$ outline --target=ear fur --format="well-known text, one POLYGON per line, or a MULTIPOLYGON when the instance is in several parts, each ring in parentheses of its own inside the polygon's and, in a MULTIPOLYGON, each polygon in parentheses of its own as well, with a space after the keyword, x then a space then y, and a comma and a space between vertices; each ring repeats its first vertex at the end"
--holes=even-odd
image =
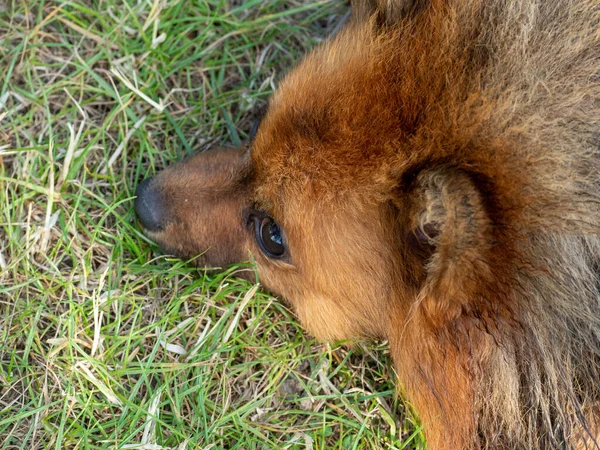
POLYGON ((423 266, 423 274, 420 287, 423 297, 436 308, 436 317, 448 316, 438 314, 440 309, 447 305, 447 313, 457 308, 456 312, 465 307, 470 291, 469 286, 475 284, 475 277, 490 269, 485 263, 490 247, 490 221, 481 194, 468 174, 451 166, 422 171, 416 177, 409 191, 408 230, 409 235, 408 244, 409 248, 423 266))

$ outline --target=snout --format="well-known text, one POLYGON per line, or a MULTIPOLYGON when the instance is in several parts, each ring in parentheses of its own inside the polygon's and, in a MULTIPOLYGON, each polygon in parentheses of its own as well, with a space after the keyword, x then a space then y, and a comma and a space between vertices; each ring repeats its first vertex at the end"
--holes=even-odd
POLYGON ((165 206, 165 200, 159 189, 157 189, 153 182, 153 178, 149 178, 142 181, 138 186, 136 190, 136 198, 134 203, 136 212, 143 228, 151 232, 157 232, 163 230, 167 222, 167 210, 165 206))
POLYGON ((135 208, 140 223, 149 237, 156 242, 163 252, 179 256, 185 259, 193 258, 195 264, 205 267, 224 267, 231 264, 246 261, 248 257, 248 229, 244 212, 248 209, 248 163, 243 149, 217 149, 197 154, 169 167, 152 177, 141 182, 136 190, 135 208))

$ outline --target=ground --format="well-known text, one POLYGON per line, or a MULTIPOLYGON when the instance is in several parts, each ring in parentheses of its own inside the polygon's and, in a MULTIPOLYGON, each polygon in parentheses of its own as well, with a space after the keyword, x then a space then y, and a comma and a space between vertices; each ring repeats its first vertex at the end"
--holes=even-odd
POLYGON ((126 449, 358 449, 421 448, 423 438, 396 396, 386 343, 321 345, 305 334, 287 306, 252 284, 235 279, 236 267, 212 276, 161 253, 138 229, 133 208, 134 189, 141 180, 187 154, 217 144, 237 145, 244 141, 259 110, 285 72, 309 49, 347 20, 348 8, 344 2, 177 0, 74 1, 12 0, 0 3, 0 291, 0 449, 126 449))

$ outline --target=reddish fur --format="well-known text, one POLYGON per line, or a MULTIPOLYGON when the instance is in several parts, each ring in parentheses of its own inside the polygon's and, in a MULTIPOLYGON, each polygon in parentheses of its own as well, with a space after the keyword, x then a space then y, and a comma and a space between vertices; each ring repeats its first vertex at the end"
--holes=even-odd
POLYGON ((436 450, 488 448, 597 448, 600 365, 600 303, 598 299, 600 256, 600 104, 600 40, 596 33, 600 12, 596 2, 547 1, 543 7, 532 0, 519 4, 497 0, 465 2, 358 1, 355 21, 337 37, 308 56, 283 82, 274 96, 249 153, 203 153, 177 170, 165 170, 153 183, 171 198, 172 225, 152 237, 167 247, 188 257, 208 249, 201 264, 233 263, 250 250, 264 285, 290 301, 307 330, 321 339, 389 338, 401 390, 422 419, 429 448, 436 450), (291 259, 279 262, 263 255, 243 222, 250 207, 267 211, 285 230, 291 259), (189 205, 180 200, 191 192, 205 199, 189 205), (212 161, 210 170, 198 168, 212 161))

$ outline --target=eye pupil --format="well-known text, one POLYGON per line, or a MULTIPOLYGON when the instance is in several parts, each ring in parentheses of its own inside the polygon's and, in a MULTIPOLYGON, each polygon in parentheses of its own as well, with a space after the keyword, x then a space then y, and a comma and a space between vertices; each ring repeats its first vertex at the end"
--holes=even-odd
POLYGON ((279 258, 283 256, 285 252, 285 248, 282 230, 278 224, 270 217, 255 218, 255 235, 261 251, 271 258, 279 258))

